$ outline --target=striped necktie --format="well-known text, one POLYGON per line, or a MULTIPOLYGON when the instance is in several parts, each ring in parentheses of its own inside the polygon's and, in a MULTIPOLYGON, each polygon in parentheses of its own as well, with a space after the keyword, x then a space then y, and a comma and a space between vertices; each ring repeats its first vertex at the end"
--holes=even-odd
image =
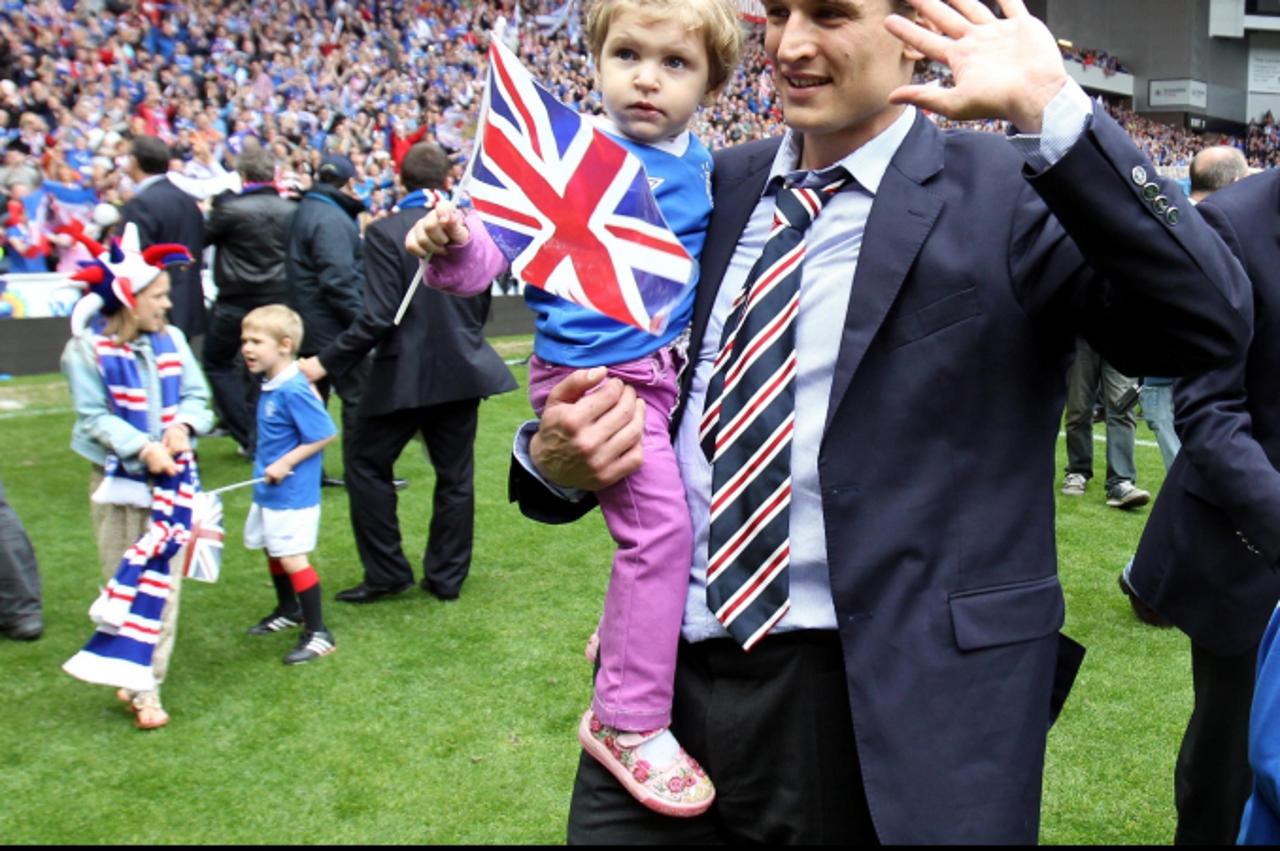
POLYGON ((791 495, 791 441, 794 429, 796 362, 795 336, 807 229, 826 204, 851 178, 846 169, 838 168, 824 175, 830 180, 816 189, 784 185, 777 191, 775 215, 764 249, 732 306, 710 380, 699 437, 713 471, 706 594, 709 608, 739 644, 749 651, 789 611, 789 507, 791 495))

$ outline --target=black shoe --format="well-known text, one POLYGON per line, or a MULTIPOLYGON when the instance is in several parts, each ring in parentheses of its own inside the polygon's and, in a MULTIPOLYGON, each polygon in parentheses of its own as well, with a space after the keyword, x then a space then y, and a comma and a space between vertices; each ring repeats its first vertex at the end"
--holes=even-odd
POLYGON ((265 617, 260 622, 246 630, 249 635, 266 635, 301 626, 302 616, 300 612, 282 613, 277 610, 265 617))
POLYGON ((1118 583, 1121 590, 1128 598, 1132 611, 1139 621, 1150 626, 1161 628, 1172 628, 1174 624, 1162 616, 1154 609, 1140 598, 1125 579, 1123 572, 1118 578, 1118 583))
POLYGON ((396 491, 400 491, 403 490, 409 486, 409 480, 397 478, 398 479, 393 479, 393 486, 396 491))
POLYGON ((423 579, 419 584, 420 589, 434 596, 443 602, 454 602, 458 600, 459 596, 459 592, 447 593, 443 593, 436 589, 427 579, 423 579))
POLYGON ((339 592, 334 596, 335 601, 351 603, 370 603, 382 599, 400 594, 410 589, 414 583, 409 582, 399 586, 384 588, 370 586, 362 582, 356 586, 339 592))
POLYGON ((0 633, 2 633, 12 640, 25 641, 33 641, 39 639, 43 633, 43 625, 39 617, 17 623, 0 629, 0 633))
POLYGON ((331 653, 337 649, 332 633, 326 630, 312 632, 304 632, 297 646, 283 658, 284 664, 289 665, 301 664, 331 653))
POLYGON ((343 479, 329 476, 322 476, 321 483, 321 487, 332 487, 341 488, 345 487, 345 483, 343 479))

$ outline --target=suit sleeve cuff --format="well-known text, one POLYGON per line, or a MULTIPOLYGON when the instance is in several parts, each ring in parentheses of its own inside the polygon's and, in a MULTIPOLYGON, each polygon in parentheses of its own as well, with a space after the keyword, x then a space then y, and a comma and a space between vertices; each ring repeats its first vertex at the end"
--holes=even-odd
POLYGON ((530 420, 521 425, 515 435, 512 452, 516 461, 531 477, 556 496, 570 503, 580 503, 590 494, 586 491, 572 488, 563 488, 547 480, 537 469, 533 463, 530 454, 531 437, 537 432, 539 420, 530 420))
POLYGON ((1044 110, 1041 134, 1012 134, 1008 137, 1010 142, 1023 156, 1033 171, 1038 174, 1047 170, 1060 161, 1082 136, 1088 126, 1092 111, 1092 103, 1089 97, 1074 80, 1069 80, 1044 110))

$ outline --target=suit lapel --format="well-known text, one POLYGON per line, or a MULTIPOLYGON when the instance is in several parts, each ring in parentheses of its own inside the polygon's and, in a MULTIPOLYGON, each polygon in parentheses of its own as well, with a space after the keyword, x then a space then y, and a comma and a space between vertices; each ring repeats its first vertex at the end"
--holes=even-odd
POLYGON ((759 199, 781 140, 777 139, 757 146, 740 158, 723 157, 715 176, 715 207, 709 223, 701 264, 700 278, 692 322, 691 353, 699 351, 708 320, 727 268, 759 199))
POLYGON ((866 227, 854 278, 829 401, 825 433, 871 343, 896 299, 908 273, 942 210, 942 199, 921 185, 942 169, 942 136, 930 120, 920 115, 890 164, 877 192, 866 227))

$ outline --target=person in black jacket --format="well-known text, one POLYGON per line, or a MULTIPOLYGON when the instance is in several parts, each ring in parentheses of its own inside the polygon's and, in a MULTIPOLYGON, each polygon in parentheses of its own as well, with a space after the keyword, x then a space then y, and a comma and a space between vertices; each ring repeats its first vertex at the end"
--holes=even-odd
POLYGON ((314 357, 299 364, 305 374, 315 382, 350 371, 376 346, 373 369, 359 409, 360 443, 346 460, 346 478, 354 533, 364 570, 363 582, 336 595, 339 602, 368 602, 409 589, 415 577, 402 549, 392 474, 394 462, 415 434, 422 434, 436 477, 430 533, 423 559, 422 588, 442 599, 456 599, 470 568, 474 513, 473 454, 480 398, 516 389, 516 382, 496 352, 485 342, 482 330, 489 308, 489 295, 462 300, 422 287, 415 295, 401 325, 394 325, 394 316, 419 266, 404 248, 405 235, 441 196, 451 164, 440 146, 420 142, 403 159, 401 181, 409 194, 400 201, 397 212, 367 228, 364 261, 367 283, 363 309, 353 325, 314 357))
POLYGON ((298 205, 281 197, 274 186, 275 158, 269 149, 252 144, 237 158, 236 165, 244 184, 241 194, 225 193, 216 198, 207 225, 206 242, 217 247, 214 263, 214 278, 218 291, 203 352, 203 364, 223 426, 248 455, 252 455, 254 440, 254 402, 258 384, 250 379, 238 360, 242 318, 255 307, 289 302, 289 286, 284 269, 290 223, 298 205))
POLYGON ((169 146, 158 137, 143 135, 132 140, 129 175, 137 184, 135 196, 123 207, 121 228, 130 223, 137 225, 142 249, 160 243, 176 243, 184 245, 195 259, 191 265, 170 268, 172 308, 168 311, 168 321, 180 328, 191 342, 194 351, 200 351, 200 343, 195 340, 206 332, 207 320, 201 276, 201 255, 204 245, 204 218, 195 200, 176 186, 166 177, 170 156, 169 146))
MULTIPOLYGON (((290 228, 286 258, 286 272, 290 290, 290 304, 304 319, 304 334, 299 356, 308 357, 321 352, 351 325, 361 310, 365 283, 358 215, 365 208, 353 190, 354 166, 347 157, 329 154, 322 160, 313 189, 302 198, 290 228)), ((352 456, 356 433, 356 413, 369 372, 368 360, 362 358, 339 375, 325 377, 315 384, 326 404, 331 391, 335 391, 343 403, 342 422, 342 448, 345 468, 352 456)))

